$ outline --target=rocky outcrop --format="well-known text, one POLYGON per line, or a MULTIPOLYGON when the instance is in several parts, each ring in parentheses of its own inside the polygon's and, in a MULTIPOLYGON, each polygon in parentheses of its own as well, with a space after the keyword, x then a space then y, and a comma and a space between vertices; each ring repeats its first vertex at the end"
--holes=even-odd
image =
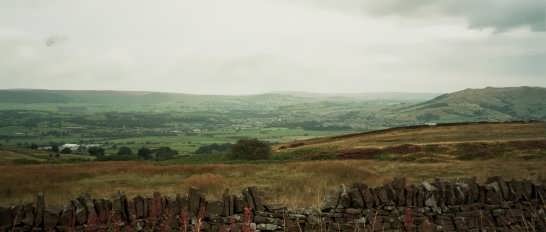
POLYGON ((546 231, 545 196, 545 186, 526 181, 506 181, 498 177, 494 177, 479 185, 473 178, 450 182, 439 180, 410 185, 403 179, 398 178, 388 184, 373 188, 361 183, 350 186, 340 186, 338 191, 329 196, 321 209, 305 209, 297 210, 274 206, 263 201, 263 194, 253 187, 244 189, 241 195, 231 195, 226 192, 220 201, 207 201, 198 189, 192 187, 185 196, 167 197, 155 192, 151 197, 137 196, 131 199, 120 193, 111 199, 93 199, 87 194, 71 201, 61 209, 46 208, 44 196, 39 194, 34 203, 19 205, 0 209, 0 231, 241 231, 245 232, 254 231, 546 231))

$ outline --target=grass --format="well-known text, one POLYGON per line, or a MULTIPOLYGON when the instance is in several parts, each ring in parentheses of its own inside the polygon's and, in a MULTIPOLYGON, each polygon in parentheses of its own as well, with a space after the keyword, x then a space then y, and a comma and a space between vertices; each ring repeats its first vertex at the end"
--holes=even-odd
POLYGON ((23 164, 58 163, 75 163, 91 161, 95 159, 95 157, 87 155, 71 154, 60 154, 58 158, 53 154, 49 152, 44 151, 40 151, 27 149, 14 148, 0 149, 0 165, 5 164, 12 164, 19 165, 23 164))
POLYGON ((540 123, 496 123, 474 124, 450 126, 443 126, 443 125, 419 128, 406 128, 392 129, 385 131, 377 131, 368 133, 352 134, 340 136, 319 138, 278 145, 273 148, 276 150, 292 150, 314 148, 327 149, 338 148, 342 149, 359 148, 380 148, 405 144, 425 145, 430 144, 446 144, 476 142, 491 142, 521 140, 535 140, 546 139, 546 123, 538 122, 540 123), (289 148, 296 143, 299 145, 294 148, 289 148))
POLYGON ((518 160, 507 162, 503 160, 482 160, 439 162, 434 163, 367 160, 332 160, 328 161, 308 161, 269 163, 240 164, 167 165, 148 162, 91 162, 75 164, 0 165, 0 206, 21 202, 30 202, 38 192, 45 192, 48 204, 60 206, 83 192, 89 192, 95 197, 108 197, 120 190, 133 197, 138 194, 149 195, 155 190, 173 196, 177 193, 185 193, 190 186, 200 187, 211 198, 219 198, 225 189, 238 194, 244 187, 255 186, 265 192, 266 199, 270 202, 286 205, 293 208, 306 207, 318 207, 326 195, 342 184, 350 184, 361 181, 373 186, 382 184, 397 176, 403 176, 414 182, 436 178, 453 178, 475 176, 481 179, 494 175, 500 175, 506 178, 526 178, 542 182, 546 180, 546 160, 518 160))
MULTIPOLYGON (((353 135, 335 138, 326 138, 294 142, 297 146, 279 144, 271 160, 253 161, 228 160, 222 155, 207 155, 181 156, 174 160, 155 162, 140 161, 104 162, 91 161, 76 163, 58 163, 63 162, 75 162, 84 156, 63 156, 59 162, 34 164, 48 159, 48 154, 21 150, 0 150, 0 206, 23 202, 30 202, 38 192, 45 192, 48 204, 59 206, 85 192, 97 197, 108 197, 122 190, 131 197, 137 195, 150 195, 154 191, 173 196, 178 193, 184 193, 192 186, 201 188, 209 198, 219 199, 225 189, 238 194, 244 187, 256 186, 264 192, 266 200, 293 208, 308 207, 318 207, 325 197, 340 185, 364 182, 374 187, 400 176, 407 177, 409 181, 414 182, 437 178, 455 178, 475 176, 482 180, 491 176, 502 176, 506 178, 527 179, 542 182, 546 181, 546 131, 543 123, 526 124, 518 123, 502 124, 466 125, 454 127, 444 126, 415 129, 403 129, 377 133, 353 135), (349 155, 356 151, 372 157, 366 160, 337 160, 340 150, 349 155), (27 165, 12 165, 22 163, 27 165)), ((166 143, 184 142, 183 138, 173 138, 161 142, 166 143)), ((132 145, 138 142, 123 141, 132 145)), ((190 144, 199 144, 205 139, 190 144)))
POLYGON ((545 158, 544 153, 546 149, 546 123, 527 123, 513 122, 511 123, 488 123, 445 125, 419 127, 397 128, 366 133, 353 134, 296 141, 291 143, 279 144, 273 147, 276 159, 316 160, 321 159, 368 159, 388 161, 442 162, 452 160, 519 159, 536 160, 545 158))

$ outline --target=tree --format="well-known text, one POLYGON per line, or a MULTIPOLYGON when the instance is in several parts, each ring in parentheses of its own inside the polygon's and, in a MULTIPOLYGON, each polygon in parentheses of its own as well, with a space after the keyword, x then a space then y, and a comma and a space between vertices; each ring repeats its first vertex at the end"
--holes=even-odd
POLYGON ((37 150, 39 146, 37 144, 33 143, 30 145, 30 149, 35 150, 37 150))
POLYGON ((88 150, 88 152, 89 154, 98 158, 103 157, 105 154, 105 150, 103 148, 99 147, 90 147, 88 150))
POLYGON ((51 150, 56 153, 60 152, 59 151, 59 146, 55 144, 51 146, 51 150))
POLYGON ((60 153, 65 154, 71 154, 72 152, 72 150, 70 148, 67 147, 63 148, 60 152, 60 153))
POLYGON ((222 153, 226 153, 230 151, 233 144, 229 143, 220 144, 214 143, 212 144, 208 144, 200 146, 194 153, 197 154, 209 154, 222 153))
POLYGON ((153 158, 153 154, 152 150, 149 149, 145 147, 143 147, 138 150, 137 154, 139 158, 145 160, 149 160, 153 158))
POLYGON ((117 155, 120 156, 129 156, 133 155, 133 153, 131 149, 129 147, 123 146, 118 149, 117 155))
POLYGON ((242 139, 232 146, 231 153, 231 158, 233 159, 250 160, 254 160, 269 159, 271 155, 271 149, 270 145, 266 142, 255 139, 242 139))
POLYGON ((177 151, 172 149, 169 147, 162 147, 160 148, 155 150, 155 156, 156 160, 165 160, 173 158, 174 156, 178 154, 178 152, 177 151))

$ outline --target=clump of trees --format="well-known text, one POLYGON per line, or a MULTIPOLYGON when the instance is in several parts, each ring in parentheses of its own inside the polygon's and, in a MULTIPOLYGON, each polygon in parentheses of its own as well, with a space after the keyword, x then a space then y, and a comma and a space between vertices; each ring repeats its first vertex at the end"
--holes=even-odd
POLYGON ((104 157, 105 153, 105 150, 103 148, 99 147, 90 147, 88 150, 89 155, 94 156, 98 158, 104 157))
POLYGON ((62 154, 71 154, 72 152, 72 150, 70 148, 66 147, 64 148, 59 152, 62 154))
POLYGON ((52 151, 56 153, 57 153, 61 152, 59 150, 59 146, 57 144, 53 144, 51 150, 52 151))
POLYGON ((153 159, 153 153, 151 149, 144 147, 143 147, 138 150, 137 155, 140 159, 146 160, 150 160, 153 159))
POLYGON ((221 144, 214 143, 212 144, 208 144, 200 146, 195 152, 195 154, 218 154, 227 153, 231 151, 233 144, 229 143, 225 143, 221 144))
POLYGON ((270 144, 264 141, 261 141, 257 139, 241 139, 235 144, 231 148, 231 152, 229 158, 233 159, 242 160, 265 160, 270 158, 272 153, 270 144))
POLYGON ((154 150, 155 152, 155 159, 158 160, 166 160, 171 159, 179 153, 177 151, 172 149, 169 147, 161 147, 158 149, 154 150))
POLYGON ((96 156, 98 161, 114 161, 131 160, 135 160, 136 158, 131 148, 124 146, 121 147, 120 146, 115 154, 107 155, 106 154, 102 156, 96 156))
POLYGON ((117 156, 132 156, 133 154, 133 152, 131 148, 124 146, 120 147, 119 147, 117 152, 117 156))
POLYGON ((143 147, 138 150, 137 155, 139 159, 146 160, 154 160, 158 161, 162 160, 166 160, 174 158, 178 153, 176 150, 172 149, 169 147, 162 147, 155 149, 151 149, 144 147, 143 147))
POLYGON ((135 160, 154 160, 158 161, 171 159, 175 157, 179 152, 169 147, 163 147, 152 149, 145 147, 143 147, 137 150, 136 153, 129 147, 125 146, 118 147, 116 152, 108 155, 104 149, 100 147, 92 147, 87 150, 89 154, 96 157, 100 161, 112 161, 135 160))

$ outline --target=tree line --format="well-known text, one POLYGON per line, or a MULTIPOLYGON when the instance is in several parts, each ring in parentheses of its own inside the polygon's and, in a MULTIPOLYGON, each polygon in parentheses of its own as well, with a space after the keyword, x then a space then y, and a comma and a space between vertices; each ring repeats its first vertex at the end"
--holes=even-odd
MULTIPOLYGON (((97 161, 122 160, 152 160, 159 161, 168 160, 176 158, 179 153, 178 151, 167 146, 157 148, 141 147, 137 151, 127 146, 117 147, 115 152, 108 154, 104 148, 99 146, 88 147, 87 149, 78 149, 78 151, 74 151, 70 148, 66 147, 62 149, 57 143, 52 143, 48 151, 58 154, 83 154, 87 153, 91 156, 95 156, 97 161)), ((271 158, 271 146, 268 142, 255 139, 241 139, 233 144, 229 143, 217 144, 216 143, 203 145, 194 152, 197 155, 220 155, 230 160, 266 160, 271 158)), ((31 149, 36 150, 41 146, 33 143, 26 146, 31 149)))

